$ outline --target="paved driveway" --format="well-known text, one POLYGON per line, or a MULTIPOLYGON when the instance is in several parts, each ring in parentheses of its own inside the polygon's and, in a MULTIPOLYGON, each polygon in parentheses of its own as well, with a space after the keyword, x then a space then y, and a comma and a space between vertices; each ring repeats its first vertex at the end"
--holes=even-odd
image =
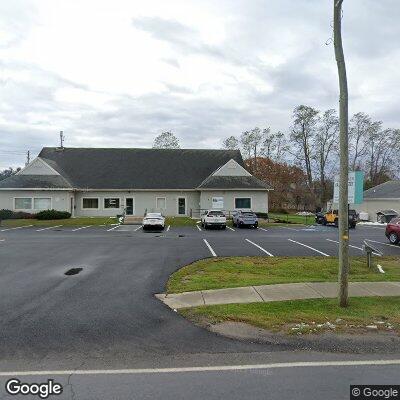
MULTIPOLYGON (((246 358, 246 354, 275 352, 288 349, 273 345, 261 345, 234 341, 220 337, 192 325, 154 298, 153 294, 162 292, 169 275, 182 266, 201 258, 212 256, 211 248, 217 256, 242 255, 266 255, 265 250, 272 255, 299 255, 332 256, 337 254, 337 229, 328 227, 302 228, 287 227, 254 230, 200 231, 195 227, 175 228, 163 233, 147 233, 130 225, 112 229, 104 227, 91 227, 79 230, 69 227, 59 227, 40 231, 33 227, 0 232, 0 291, 2 298, 0 305, 1 330, 0 335, 0 370, 122 367, 131 366, 167 366, 179 359, 220 355, 246 358), (78 275, 64 276, 67 270, 76 267, 84 268, 78 275)), ((361 227, 352 232, 352 254, 361 255, 359 248, 364 238, 386 243, 383 229, 361 227)), ((376 243, 385 254, 400 254, 400 248, 376 243)))

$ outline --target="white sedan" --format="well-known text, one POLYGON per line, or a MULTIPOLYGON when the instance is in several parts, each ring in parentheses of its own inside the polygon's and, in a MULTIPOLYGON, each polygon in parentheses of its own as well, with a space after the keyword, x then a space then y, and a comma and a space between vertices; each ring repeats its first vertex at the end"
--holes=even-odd
POLYGON ((162 215, 161 213, 147 213, 144 218, 143 221, 143 230, 150 229, 159 229, 163 230, 165 226, 165 219, 162 215))

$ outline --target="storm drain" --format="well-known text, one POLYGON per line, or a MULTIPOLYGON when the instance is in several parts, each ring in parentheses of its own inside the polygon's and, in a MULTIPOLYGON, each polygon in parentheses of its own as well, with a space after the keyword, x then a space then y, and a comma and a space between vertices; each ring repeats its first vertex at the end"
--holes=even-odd
POLYGON ((65 276, 66 274, 67 276, 79 274, 83 269, 82 267, 75 267, 77 268, 72 268, 65 272, 65 276))

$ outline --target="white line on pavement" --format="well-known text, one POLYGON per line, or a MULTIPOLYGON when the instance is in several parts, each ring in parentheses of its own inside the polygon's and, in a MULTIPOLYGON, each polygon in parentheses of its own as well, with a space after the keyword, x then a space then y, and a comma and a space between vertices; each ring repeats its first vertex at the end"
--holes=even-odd
POLYGON ((65 375, 105 375, 128 374, 145 374, 168 373, 202 372, 213 371, 228 371, 251 370, 310 367, 332 367, 341 366, 345 367, 352 366, 381 366, 400 365, 400 359, 390 359, 388 360, 352 360, 297 362, 276 363, 247 365, 228 365, 216 366, 194 367, 162 368, 157 368, 153 369, 147 368, 140 369, 90 370, 54 370, 32 371, 8 371, 0 372, 0 376, 22 376, 65 375))
POLYGON ((231 231, 235 231, 236 230, 228 226, 225 227, 231 230, 231 231))
POLYGON ((12 230, 25 228, 34 226, 32 225, 27 225, 25 226, 17 227, 4 229, 0 231, 1 232, 12 230))
POLYGON ((88 228, 92 226, 93 225, 87 225, 89 226, 85 226, 77 228, 72 230, 72 232, 88 228))
POLYGON ((170 226, 169 224, 166 230, 168 232, 170 230, 170 226))
POLYGON ((260 227, 258 229, 262 230, 267 232, 268 230, 264 228, 260 227))
POLYGON ((212 256, 216 257, 217 255, 210 245, 206 239, 203 239, 203 240, 210 251, 212 255, 212 256))
POLYGON ((5 239, 0 239, 0 243, 1 242, 5 241, 5 239))
POLYGON ((56 226, 52 226, 44 228, 39 229, 35 230, 38 232, 46 230, 49 230, 55 228, 61 227, 64 225, 58 225, 56 226))
POLYGON ((199 225, 196 225, 196 226, 199 231, 203 231, 202 230, 199 225))
MULTIPOLYGON (((349 244, 349 247, 357 249, 361 251, 365 251, 364 250, 363 248, 352 245, 349 244)), ((326 240, 334 243, 339 244, 339 241, 334 240, 330 239, 326 239, 326 240)), ((374 252, 372 253, 377 256, 381 256, 382 255, 374 252)))
POLYGON ((257 244, 248 239, 245 239, 245 240, 261 250, 262 251, 271 257, 273 257, 273 254, 272 254, 257 244))
POLYGON ((119 224, 115 226, 112 228, 106 230, 108 231, 112 231, 120 226, 119 224))
POLYGON ((142 228, 144 226, 140 225, 139 227, 134 230, 135 232, 142 228))
POLYGON ((394 245, 387 243, 377 241, 369 239, 366 239, 366 241, 368 241, 384 245, 392 247, 394 247, 400 250, 400 246, 396 245, 394 245))
POLYGON ((282 226, 282 228, 283 228, 294 231, 299 231, 299 229, 297 229, 285 226, 282 226))
POLYGON ((312 247, 300 242, 299 242, 291 239, 287 239, 290 241, 297 244, 312 250, 324 256, 329 257, 330 257, 329 255, 312 247))

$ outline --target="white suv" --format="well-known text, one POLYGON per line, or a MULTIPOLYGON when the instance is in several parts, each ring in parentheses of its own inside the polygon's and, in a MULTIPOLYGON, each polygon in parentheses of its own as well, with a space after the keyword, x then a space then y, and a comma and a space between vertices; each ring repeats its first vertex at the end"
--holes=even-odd
POLYGON ((226 227, 226 218, 225 214, 221 211, 212 210, 208 210, 202 215, 201 220, 201 224, 206 230, 208 227, 215 226, 225 230, 226 227))

